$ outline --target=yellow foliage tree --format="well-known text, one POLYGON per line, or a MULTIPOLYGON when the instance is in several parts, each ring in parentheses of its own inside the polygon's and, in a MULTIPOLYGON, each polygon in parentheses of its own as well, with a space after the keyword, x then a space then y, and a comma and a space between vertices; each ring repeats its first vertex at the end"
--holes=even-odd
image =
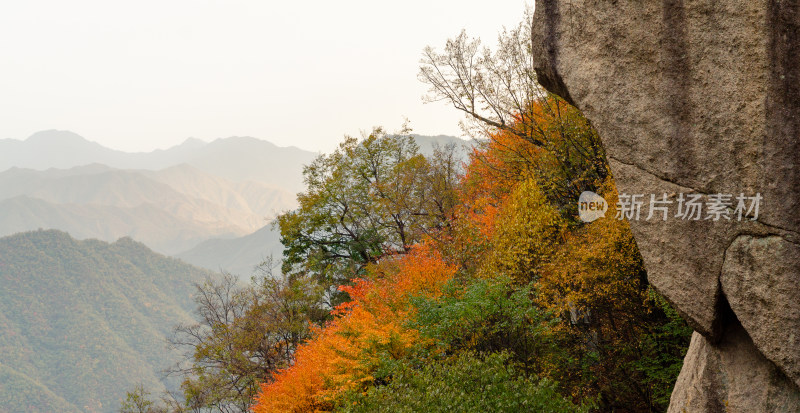
POLYGON ((492 239, 493 250, 481 272, 484 276, 505 275, 521 283, 537 280, 544 265, 550 262, 554 251, 559 247, 567 227, 566 223, 557 210, 550 205, 534 179, 528 179, 515 186, 514 191, 504 204, 494 231, 492 239))

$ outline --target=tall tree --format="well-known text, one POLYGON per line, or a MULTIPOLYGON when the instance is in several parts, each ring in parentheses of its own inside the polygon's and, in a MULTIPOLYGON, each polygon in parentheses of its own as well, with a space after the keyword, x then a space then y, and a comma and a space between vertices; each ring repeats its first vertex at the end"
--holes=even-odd
POLYGON ((420 80, 430 86, 426 101, 446 101, 467 115, 467 121, 461 125, 472 136, 487 137, 502 145, 504 136, 519 138, 528 144, 506 148, 517 152, 530 170, 539 173, 538 185, 548 190, 548 195, 562 210, 571 213, 571 206, 582 191, 595 189, 609 174, 604 151, 598 135, 579 111, 560 98, 545 91, 538 83, 534 68, 530 34, 533 14, 528 11, 524 20, 517 26, 499 34, 497 50, 481 47, 480 39, 472 39, 463 31, 456 37, 447 41, 442 52, 428 46, 424 51, 419 74, 420 80))
POLYGON ((363 274, 365 266, 388 254, 403 254, 425 234, 446 225, 456 202, 454 191, 459 178, 459 162, 453 154, 453 148, 439 148, 431 160, 422 155, 412 137, 406 134, 387 134, 379 127, 360 140, 349 136, 332 154, 321 156, 303 170, 307 190, 298 196, 300 208, 277 217, 285 250, 283 268, 285 273, 313 275, 321 284, 328 286, 331 308, 338 303, 337 286, 348 284, 350 279, 363 274))
POLYGON ((324 315, 319 306, 320 293, 313 281, 297 277, 276 277, 267 272, 254 279, 252 285, 241 287, 236 277, 225 274, 221 280, 208 280, 197 287, 196 303, 199 320, 196 324, 177 326, 169 344, 185 351, 185 361, 172 369, 171 373, 184 377, 182 388, 186 408, 193 410, 212 409, 224 412, 246 412, 260 384, 271 379, 278 370, 288 367, 292 363, 295 349, 309 334, 311 322, 320 320, 324 315))

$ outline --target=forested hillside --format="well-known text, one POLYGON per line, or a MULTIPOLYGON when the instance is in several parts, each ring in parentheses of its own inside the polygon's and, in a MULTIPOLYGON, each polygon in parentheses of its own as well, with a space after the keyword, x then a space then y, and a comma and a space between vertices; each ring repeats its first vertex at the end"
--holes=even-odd
MULTIPOLYGON (((666 410, 692 331, 666 300, 649 285, 643 262, 627 221, 617 211, 618 193, 599 135, 581 112, 560 97, 546 93, 537 83, 530 57, 530 15, 518 26, 501 33, 498 50, 485 49, 464 33, 448 41, 443 50, 425 49, 419 77, 432 88, 428 100, 445 100, 469 117, 464 128, 478 139, 466 162, 451 148, 423 151, 407 130, 392 134, 378 127, 358 138, 347 136, 335 151, 321 155, 303 169, 305 188, 298 196, 299 207, 277 218, 284 250, 281 271, 244 288, 222 283, 208 291, 224 291, 206 304, 209 313, 224 315, 198 321, 205 329, 184 331, 189 367, 183 384, 184 404, 165 410, 198 409, 265 412, 657 412, 666 410), (592 191, 606 214, 587 219, 579 215, 578 199, 592 191)), ((131 392, 123 411, 158 411, 145 388, 131 392), (133 410, 134 402, 150 402, 146 409, 133 410)))
POLYGON ((153 252, 144 245, 125 238, 111 244, 95 240, 77 241, 64 232, 50 230, 24 233, 0 238, 0 384, 1 412, 111 412, 117 409, 126 389, 138 383, 157 389, 165 389, 161 371, 177 361, 176 353, 166 350, 166 340, 176 323, 192 320, 194 283, 202 281, 212 274, 153 252))
MULTIPOLYGON (((552 95, 533 106, 541 128, 532 135, 546 143, 548 151, 509 130, 495 132, 491 139, 473 150, 468 164, 461 165, 450 150, 441 150, 424 157, 412 138, 375 129, 368 137, 346 139, 335 152, 318 157, 305 171, 307 189, 298 198, 301 207, 278 217, 284 251, 281 274, 268 274, 248 287, 226 283, 208 286, 205 314, 192 329, 181 331, 187 354, 182 408, 261 412, 372 411, 442 412, 597 411, 661 411, 666 407, 691 331, 662 297, 649 287, 643 265, 627 222, 615 218, 616 191, 595 132, 578 111, 552 95), (574 198, 584 189, 594 190, 610 204, 607 216, 590 223, 579 221, 574 198), (562 158, 572 144, 583 150, 562 158)), ((151 400, 152 390, 132 389, 127 401, 151 400)))
POLYGON ((39 171, 15 168, 0 174, 0 228, 25 229, 65 222, 72 235, 52 230, 19 233, 0 240, 0 411, 163 413, 206 412, 300 413, 335 412, 509 412, 653 413, 666 410, 693 331, 649 281, 644 262, 627 221, 606 151, 594 126, 571 102, 541 87, 531 49, 533 22, 530 9, 519 24, 501 31, 494 50, 462 31, 439 48, 424 48, 417 78, 429 87, 425 102, 443 101, 463 114, 462 131, 474 140, 415 135, 406 122, 398 132, 376 127, 343 139, 330 153, 316 154, 243 136, 206 142, 191 140, 168 150, 134 154, 112 151, 67 132, 43 131, 24 142, 0 141, 0 166, 19 161, 36 168, 50 162, 106 162, 72 169, 39 171), (197 266, 236 273, 216 274, 155 253, 133 239, 144 240, 197 266), (95 240, 77 241, 72 236, 113 238, 121 231, 132 236, 111 243, 95 240), (581 209, 581 199, 591 199, 592 217, 581 209), (170 380, 158 373, 170 366, 170 380))
POLYGON ((313 280, 325 289, 324 301, 335 307, 329 319, 308 334, 308 341, 298 346, 291 367, 274 371, 264 380, 254 412, 371 411, 446 412, 591 411, 661 411, 666 408, 691 330, 648 284, 644 267, 627 222, 615 218, 616 191, 595 133, 578 111, 552 95, 532 105, 539 129, 531 134, 542 146, 507 130, 494 133, 492 140, 474 151, 464 174, 454 174, 446 153, 423 158, 401 139, 374 133, 362 141, 346 141, 336 153, 318 159, 307 171, 309 189, 300 198, 300 208, 279 218, 286 251, 283 270, 297 280, 313 280), (595 190, 610 204, 606 217, 587 224, 577 218, 576 198, 583 190, 595 190))

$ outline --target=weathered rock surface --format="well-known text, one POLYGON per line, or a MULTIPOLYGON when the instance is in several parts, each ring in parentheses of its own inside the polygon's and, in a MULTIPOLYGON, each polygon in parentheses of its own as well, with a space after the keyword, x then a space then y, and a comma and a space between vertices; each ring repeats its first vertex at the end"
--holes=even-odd
MULTIPOLYGON (((532 44, 540 82, 584 111, 603 139, 620 194, 645 194, 642 217, 630 223, 653 285, 670 300, 704 340, 702 352, 696 336, 682 374, 701 370, 712 354, 733 354, 744 341, 728 337, 730 317, 738 318, 755 350, 765 357, 753 357, 747 370, 733 358, 729 363, 717 363, 719 374, 730 377, 777 367, 800 392, 800 303, 800 140, 800 0, 665 0, 661 1, 543 0, 536 1, 532 44), (719 194, 763 195, 757 220, 684 220, 671 216, 666 220, 647 219, 649 196, 666 194, 675 203, 680 193, 719 194)), ((688 394, 687 381, 682 377, 675 394, 688 394)), ((773 382, 750 381, 750 386, 773 386, 773 382)), ((729 398, 730 411, 745 411, 743 406, 734 406, 729 398)), ((702 393, 703 386, 692 387, 702 393)))
POLYGON ((800 382, 800 365, 797 361, 797 354, 800 346, 800 280, 798 264, 800 260, 800 247, 777 236, 758 237, 743 235, 736 238, 727 251, 722 271, 721 284, 732 310, 737 314, 743 326, 751 335, 757 347, 795 382, 800 382))
POLYGON ((714 346, 704 337, 698 333, 694 334, 685 359, 685 367, 680 374, 671 398, 670 413, 699 412, 719 413, 738 412, 778 412, 795 413, 800 405, 800 395, 793 383, 789 380, 757 350, 740 324, 734 323, 728 327, 722 340, 714 346))

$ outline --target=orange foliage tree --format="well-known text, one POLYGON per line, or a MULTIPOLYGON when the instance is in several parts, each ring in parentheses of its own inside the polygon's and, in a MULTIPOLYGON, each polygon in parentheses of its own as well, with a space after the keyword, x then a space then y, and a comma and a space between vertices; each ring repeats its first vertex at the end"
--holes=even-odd
POLYGON ((295 365, 276 373, 274 382, 263 385, 252 409, 255 412, 301 412, 327 411, 332 409, 336 397, 347 391, 363 389, 374 381, 372 374, 382 356, 400 360, 419 339, 418 332, 405 327, 405 322, 410 316, 409 297, 421 295, 438 295, 442 285, 452 278, 457 268, 446 263, 429 242, 415 245, 410 254, 386 258, 368 269, 369 279, 360 279, 352 286, 340 287, 349 294, 351 301, 337 306, 335 318, 322 328, 317 329, 312 339, 297 349, 295 365))

